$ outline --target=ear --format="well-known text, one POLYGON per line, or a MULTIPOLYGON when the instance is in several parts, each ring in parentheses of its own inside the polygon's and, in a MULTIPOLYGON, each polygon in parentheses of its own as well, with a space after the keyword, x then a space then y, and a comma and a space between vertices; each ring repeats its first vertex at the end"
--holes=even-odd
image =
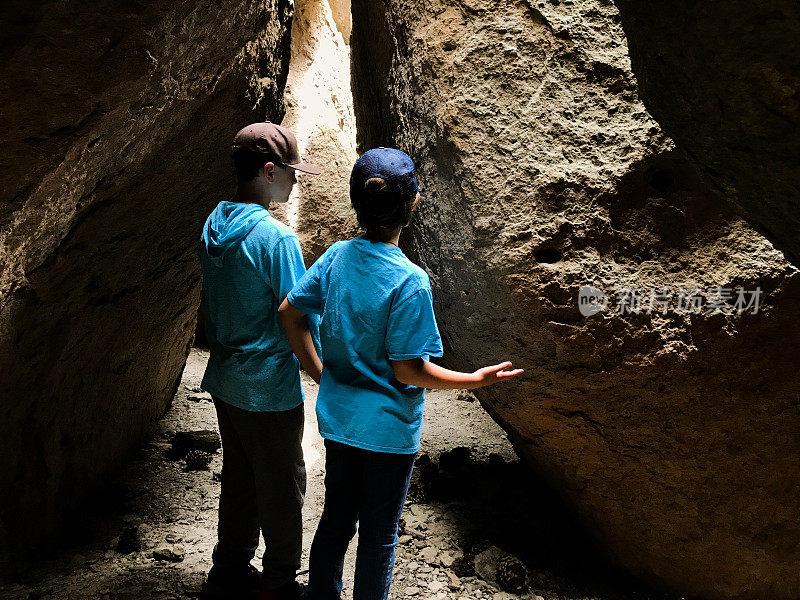
POLYGON ((274 163, 270 162, 266 162, 262 168, 262 175, 271 183, 274 181, 275 167, 274 163))

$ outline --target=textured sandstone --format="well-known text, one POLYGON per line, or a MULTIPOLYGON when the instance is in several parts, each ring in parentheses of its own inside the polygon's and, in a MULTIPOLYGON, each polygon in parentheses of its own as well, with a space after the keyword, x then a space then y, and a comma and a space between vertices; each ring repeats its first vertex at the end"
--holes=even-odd
POLYGON ((352 28, 352 22, 351 5, 350 0, 329 0, 329 4, 332 11, 332 15, 337 27, 341 34, 345 43, 349 45, 352 28))
POLYGON ((298 183, 287 206, 274 205, 270 209, 276 217, 290 225, 298 233, 307 265, 311 265, 334 241, 358 235, 357 223, 349 202, 349 175, 356 158, 355 121, 350 83, 350 49, 341 24, 349 14, 349 3, 324 0, 297 0, 292 27, 291 60, 285 93, 286 113, 282 124, 295 131, 302 157, 324 169, 320 176, 298 174, 298 183))
POLYGON ((642 98, 652 115, 701 168, 705 176, 762 228, 765 235, 796 265, 800 264, 800 131, 800 3, 794 0, 704 2, 617 0, 630 48, 632 67, 639 82, 642 98))
POLYGON ((122 463, 128 451, 150 431, 175 391, 191 338, 199 293, 196 245, 204 218, 214 205, 234 191, 228 152, 233 133, 244 123, 262 118, 282 118, 282 90, 286 76, 291 5, 287 0, 163 1, 137 3, 112 1, 10 2, 0 8, 4 37, 0 83, 0 190, 0 439, 0 535, 3 552, 14 546, 41 547, 41 540, 64 523, 62 516, 100 488, 103 476, 122 463))
POLYGON ((409 152, 418 162, 425 198, 402 244, 430 272, 449 366, 469 369, 508 358, 527 371, 520 380, 477 391, 480 401, 509 432, 521 454, 563 493, 609 552, 634 573, 687 594, 713 598, 796 598, 800 593, 800 507, 795 500, 800 489, 800 381, 796 376, 800 276, 772 245, 711 192, 691 162, 675 149, 639 101, 616 8, 605 1, 488 3, 474 0, 359 0, 353 3, 353 83, 360 149, 392 143, 409 152), (738 286, 763 290, 759 313, 738 315, 616 314, 613 310, 584 318, 578 310, 577 291, 588 282, 609 292, 625 288, 738 286))
POLYGON ((340 137, 334 129, 324 128, 317 133, 308 144, 305 156, 311 161, 324 166, 325 172, 321 177, 306 177, 300 182, 301 201, 298 211, 297 231, 307 264, 311 264, 334 242, 341 239, 348 239, 360 234, 360 230, 350 203, 349 192, 349 179, 353 164, 357 158, 354 148, 342 145, 340 137))

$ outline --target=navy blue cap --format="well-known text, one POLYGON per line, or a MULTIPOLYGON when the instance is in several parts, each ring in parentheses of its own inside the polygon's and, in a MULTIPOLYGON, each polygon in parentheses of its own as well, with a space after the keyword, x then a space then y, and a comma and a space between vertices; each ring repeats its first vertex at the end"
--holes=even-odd
POLYGON ((406 153, 394 148, 379 147, 366 151, 355 163, 350 180, 351 188, 363 189, 366 181, 374 177, 381 178, 403 195, 413 195, 420 190, 415 174, 415 166, 412 160, 406 153))

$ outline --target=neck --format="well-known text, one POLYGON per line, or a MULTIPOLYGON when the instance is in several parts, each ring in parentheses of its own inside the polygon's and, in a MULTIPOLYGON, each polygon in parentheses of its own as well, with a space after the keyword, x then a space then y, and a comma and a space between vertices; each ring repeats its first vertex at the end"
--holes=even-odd
POLYGON ((402 228, 402 226, 392 233, 384 237, 370 236, 368 232, 365 237, 370 240, 387 244, 397 246, 399 246, 399 239, 402 228))
POLYGON ((266 197, 265 197, 262 190, 256 185, 250 182, 242 182, 240 181, 237 187, 236 198, 238 202, 259 204, 267 209, 270 200, 266 197))

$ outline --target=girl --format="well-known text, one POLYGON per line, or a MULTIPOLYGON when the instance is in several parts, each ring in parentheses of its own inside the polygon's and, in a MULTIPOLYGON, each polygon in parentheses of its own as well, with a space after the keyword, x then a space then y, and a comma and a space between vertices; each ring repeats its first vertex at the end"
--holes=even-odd
POLYGON ((398 247, 399 236, 418 204, 420 196, 412 160, 403 151, 380 147, 364 153, 354 165, 350 181, 351 202, 365 233, 355 239, 334 243, 295 285, 278 311, 288 339, 303 368, 320 384, 316 407, 320 431, 326 447, 325 506, 310 552, 309 595, 310 600, 338 600, 341 595, 343 562, 347 547, 360 524, 353 600, 386 600, 391 580, 398 525, 420 439, 425 388, 477 388, 507 379, 523 372, 506 362, 469 373, 452 371, 433 364, 427 359, 442 356, 442 346, 434 315, 429 276, 409 260, 398 247), (320 331, 323 359, 318 358, 308 328, 305 314, 322 314, 320 331))

